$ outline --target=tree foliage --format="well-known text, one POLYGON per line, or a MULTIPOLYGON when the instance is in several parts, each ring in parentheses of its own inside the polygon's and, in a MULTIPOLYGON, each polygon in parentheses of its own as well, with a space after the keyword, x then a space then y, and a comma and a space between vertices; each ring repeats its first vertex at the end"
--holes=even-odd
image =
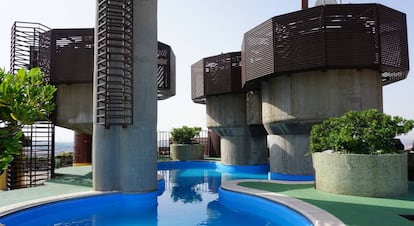
POLYGON ((190 127, 184 126, 180 128, 173 128, 172 132, 171 133, 171 138, 174 143, 179 144, 190 144, 195 142, 195 137, 198 136, 201 131, 201 128, 199 127, 190 127))
POLYGON ((13 156, 19 154, 21 148, 23 136, 22 129, 23 125, 31 125, 40 120, 47 120, 48 116, 54 109, 55 105, 53 101, 54 93, 57 89, 53 86, 43 82, 43 75, 39 68, 34 68, 29 71, 21 68, 15 75, 7 73, 0 68, 0 171, 5 169, 9 163, 13 160, 13 156))
POLYGON ((310 148, 311 152, 321 152, 327 150, 331 150, 335 152, 361 154, 373 154, 396 153, 402 152, 398 147, 399 140, 395 139, 396 136, 407 133, 414 128, 414 120, 407 120, 397 116, 393 117, 372 109, 358 112, 354 111, 349 112, 340 117, 327 119, 320 124, 317 124, 312 127, 310 139, 310 148))

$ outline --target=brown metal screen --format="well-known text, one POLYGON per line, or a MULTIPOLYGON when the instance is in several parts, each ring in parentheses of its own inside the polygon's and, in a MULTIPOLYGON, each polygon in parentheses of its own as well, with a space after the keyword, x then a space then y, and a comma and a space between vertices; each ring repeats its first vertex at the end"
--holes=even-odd
POLYGON ((243 42, 243 85, 248 85, 266 77, 282 74, 321 69, 338 68, 369 68, 381 71, 384 85, 403 79, 407 76, 409 67, 408 60, 408 51, 405 14, 378 4, 340 4, 320 6, 275 17, 252 29, 245 34, 243 42))
POLYGON ((158 42, 158 52, 157 56, 158 60, 157 75, 158 99, 161 100, 166 99, 170 97, 175 95, 175 56, 170 46, 161 42, 158 42))
MULTIPOLYGON (((44 38, 44 35, 47 34, 50 29, 43 25, 38 23, 22 22, 15 22, 12 27, 11 32, 11 41, 10 64, 10 72, 15 73, 21 68, 25 68, 28 69, 39 66, 41 64, 49 63, 45 62, 38 58, 43 54, 44 46, 49 44, 47 43, 49 42, 48 38, 44 38)), ((48 76, 47 71, 43 71, 47 77, 48 76)))
MULTIPOLYGON (((50 121, 38 121, 33 125, 22 128, 26 138, 21 155, 15 157, 15 160, 9 165, 8 170, 7 179, 8 189, 15 189, 40 185, 53 176, 54 162, 54 129, 55 125, 50 121)), ((10 72, 15 73, 21 68, 30 69, 34 67, 41 67, 47 81, 50 80, 49 66, 50 60, 50 33, 49 28, 38 23, 16 22, 12 25, 11 39, 10 72)))
POLYGON ((381 50, 380 54, 381 58, 381 67, 383 82, 385 84, 389 84, 406 78, 409 70, 409 65, 407 32, 406 15, 389 8, 383 6, 378 8, 379 20, 378 30, 380 35, 380 42, 381 50))
POLYGON ((53 163, 54 155, 54 141, 53 137, 54 131, 54 125, 48 121, 40 121, 32 126, 26 126, 22 129, 27 140, 26 142, 23 142, 24 148, 23 146, 22 154, 15 157, 15 158, 8 168, 8 174, 7 181, 8 189, 15 189, 38 186, 39 185, 43 185, 45 181, 53 176, 54 162, 53 163))
POLYGON ((273 31, 273 20, 269 19, 251 30, 245 33, 243 41, 243 46, 244 50, 243 54, 245 57, 243 68, 246 72, 242 74, 247 77, 242 80, 245 82, 267 75, 274 73, 274 60, 273 31))
POLYGON ((205 104, 206 98, 205 100, 204 81, 204 61, 203 59, 191 65, 191 88, 192 100, 196 103, 198 103, 205 104))
POLYGON ((209 57, 208 57, 192 65, 192 98, 195 103, 205 103, 205 96, 213 95, 217 95, 235 92, 239 92, 242 90, 241 85, 241 52, 232 52, 209 57))
POLYGON ((96 106, 97 118, 97 124, 101 124, 107 127, 111 125, 119 125, 126 126, 133 123, 133 40, 133 0, 98 0, 98 7, 97 44, 97 102, 96 106))
POLYGON ((93 78, 94 40, 94 29, 53 29, 51 32, 51 55, 50 59, 51 63, 51 83, 55 84, 68 83, 91 83, 93 78))

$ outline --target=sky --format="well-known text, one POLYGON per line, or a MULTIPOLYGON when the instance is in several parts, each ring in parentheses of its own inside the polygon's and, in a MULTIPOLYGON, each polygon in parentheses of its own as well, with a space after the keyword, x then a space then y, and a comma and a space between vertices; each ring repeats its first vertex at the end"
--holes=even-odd
MULTIPOLYGON (((229 52, 240 51, 244 33, 272 17, 296 11, 301 9, 301 1, 282 0, 158 0, 158 40, 171 46, 176 56, 176 96, 166 100, 158 101, 158 130, 168 131, 175 127, 181 127, 182 125, 206 127, 206 119, 205 106, 193 103, 191 99, 191 65, 203 58, 229 52)), ((9 70, 10 42, 10 28, 15 21, 38 22, 52 28, 90 28, 95 26, 95 0, 0 0, 0 67, 9 70)), ((414 76, 412 70, 405 80, 383 87, 383 94, 384 112, 391 115, 398 115, 408 119, 414 119, 414 103, 413 99, 414 81, 414 76)), ((411 0, 380 0, 376 1, 346 0, 338 1, 338 3, 379 3, 407 14, 410 66, 413 66, 414 52, 414 5, 411 0)), ((73 141, 73 135, 70 131, 57 127, 56 134, 56 141, 73 141)), ((309 0, 309 7, 314 6, 316 0, 309 0)), ((414 137, 414 133, 410 133, 409 137, 414 137)))

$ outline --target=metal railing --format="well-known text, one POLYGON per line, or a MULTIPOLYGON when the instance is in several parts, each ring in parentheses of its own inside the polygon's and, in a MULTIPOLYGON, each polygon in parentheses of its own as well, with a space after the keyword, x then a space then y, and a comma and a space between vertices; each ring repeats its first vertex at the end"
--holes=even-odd
MULTIPOLYGON (((163 158, 169 158, 170 156, 170 144, 172 144, 171 137, 171 132, 169 131, 158 131, 157 134, 157 153, 158 157, 163 158)), ((202 130, 199 135, 196 139, 197 142, 203 145, 204 151, 205 156, 209 156, 210 148, 210 144, 209 139, 210 141, 209 131, 207 130, 202 130)))

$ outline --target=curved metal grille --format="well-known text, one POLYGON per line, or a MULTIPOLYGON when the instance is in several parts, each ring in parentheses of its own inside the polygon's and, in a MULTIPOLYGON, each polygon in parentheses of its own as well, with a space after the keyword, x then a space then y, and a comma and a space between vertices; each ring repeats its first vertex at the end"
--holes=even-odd
POLYGON ((195 103, 205 103, 205 96, 225 94, 242 91, 241 82, 241 52, 232 52, 204 58, 191 66, 192 90, 192 98, 195 103))
POLYGON ((289 73, 322 69, 361 68, 369 68, 377 70, 382 73, 383 85, 388 84, 406 78, 409 69, 407 35, 405 14, 378 4, 340 4, 338 5, 325 5, 278 16, 259 25, 246 33, 243 40, 243 85, 250 87, 260 80, 270 76, 289 73), (269 39, 273 34, 273 40, 269 39))
POLYGON ((49 76, 49 71, 47 70, 49 67, 49 63, 47 55, 48 53, 47 49, 50 47, 50 39, 49 32, 50 28, 39 23, 23 22, 15 22, 12 27, 11 32, 11 41, 10 64, 10 72, 15 73, 21 68, 31 69, 31 68, 40 66, 44 66, 46 70, 42 69, 42 71, 47 79, 49 76))
POLYGON ((119 125, 126 126, 133 123, 133 55, 133 0, 99 0, 98 5, 97 45, 97 123, 102 124, 108 127, 111 125, 119 125))

